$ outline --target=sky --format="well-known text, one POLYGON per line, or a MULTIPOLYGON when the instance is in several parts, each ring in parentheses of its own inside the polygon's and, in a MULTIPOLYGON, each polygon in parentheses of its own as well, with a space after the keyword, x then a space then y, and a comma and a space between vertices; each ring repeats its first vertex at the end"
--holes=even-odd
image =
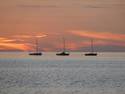
POLYGON ((62 48, 63 43, 61 38, 65 37, 66 43, 66 49, 70 51, 89 51, 90 49, 90 40, 93 39, 94 43, 94 47, 95 51, 125 51, 125 0, 0 0, 0 51, 33 51, 35 48, 35 41, 37 37, 39 44, 39 50, 44 51, 60 51, 62 48))

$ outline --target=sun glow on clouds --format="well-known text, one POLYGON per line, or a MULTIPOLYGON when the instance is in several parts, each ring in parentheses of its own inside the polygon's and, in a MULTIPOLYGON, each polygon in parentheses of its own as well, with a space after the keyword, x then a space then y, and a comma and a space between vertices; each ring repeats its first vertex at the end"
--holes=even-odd
MULTIPOLYGON (((123 34, 115 34, 107 32, 100 32, 84 31, 69 31, 70 34, 75 35, 72 37, 83 37, 81 38, 86 39, 88 40, 83 40, 79 41, 75 40, 75 38, 70 41, 66 40, 69 42, 67 43, 66 44, 66 49, 70 51, 77 51, 85 47, 85 48, 90 46, 90 39, 93 38, 94 40, 94 45, 99 47, 100 46, 114 46, 125 47, 125 43, 124 38, 125 40, 125 35, 123 34)), ((48 44, 45 44, 49 42, 49 46, 45 46, 41 49, 44 51, 57 51, 57 49, 62 49, 62 43, 60 46, 60 42, 57 41, 58 42, 52 43, 48 41, 50 41, 52 36, 51 36, 47 34, 41 34, 31 35, 25 34, 27 35, 17 35, 13 36, 10 38, 4 37, 0 37, 0 50, 7 50, 14 51, 12 50, 26 51, 33 50, 34 48, 34 44, 35 46, 34 42, 35 38, 39 38, 41 40, 38 41, 43 41, 40 38, 49 37, 45 40, 46 41, 41 43, 45 43, 43 44, 46 45, 48 44)), ((54 39, 53 39, 52 37, 53 41, 55 41, 54 39)), ((54 37, 56 37, 55 35, 54 37)))
MULTIPOLYGON (((67 49, 71 51, 78 51, 84 48, 86 49, 87 47, 87 49, 90 48, 91 42, 90 44, 90 40, 85 40, 87 41, 79 41, 68 43, 70 44, 66 46, 66 50, 67 49)), ((103 47, 108 47, 106 46, 110 47, 108 46, 112 47, 110 46, 115 47, 113 46, 120 47, 125 47, 125 43, 123 42, 115 42, 111 41, 99 40, 95 41, 94 39, 94 46, 98 48, 103 47)))
POLYGON ((16 40, 8 39, 1 37, 0 39, 0 43, 1 41, 4 42, 14 42, 16 40))
POLYGON ((71 41, 71 43, 69 43, 69 47, 68 45, 67 49, 74 50, 78 50, 83 48, 90 47, 91 43, 90 44, 90 39, 93 39, 94 41, 94 46, 99 47, 103 47, 107 46, 106 47, 110 46, 111 48, 111 46, 120 47, 125 47, 125 39, 124 41, 125 37, 125 34, 119 34, 108 32, 103 32, 87 31, 83 31, 75 30, 77 31, 73 30, 75 31, 69 31, 70 35, 71 34, 75 37, 83 38, 83 40, 79 41, 75 40, 77 41, 73 40, 75 41, 71 41))
POLYGON ((25 39, 32 38, 36 38, 34 37, 39 38, 47 37, 49 35, 45 34, 39 34, 37 35, 16 35, 13 37, 18 38, 27 38, 25 39))
POLYGON ((12 43, 0 43, 0 46, 7 47, 9 48, 5 49, 6 50, 20 50, 25 51, 29 49, 29 47, 24 44, 12 43))
POLYGON ((68 31, 71 33, 75 35, 80 36, 86 38, 91 38, 98 39, 111 40, 124 41, 125 38, 125 34, 115 34, 108 32, 99 32, 85 31, 68 31))
POLYGON ((11 38, 4 37, 0 37, 0 50, 18 50, 25 51, 32 50, 33 49, 32 44, 33 43, 28 43, 28 40, 32 40, 32 38, 43 38, 47 36, 47 34, 35 34, 37 35, 32 36, 34 35, 17 35, 11 36, 11 38))
POLYGON ((11 39, 2 37, 0 39, 0 49, 3 50, 23 50, 24 51, 30 49, 26 44, 20 43, 16 43, 16 40, 15 39, 11 39))
POLYGON ((34 37, 38 38, 42 38, 48 36, 46 35, 37 35, 34 37))

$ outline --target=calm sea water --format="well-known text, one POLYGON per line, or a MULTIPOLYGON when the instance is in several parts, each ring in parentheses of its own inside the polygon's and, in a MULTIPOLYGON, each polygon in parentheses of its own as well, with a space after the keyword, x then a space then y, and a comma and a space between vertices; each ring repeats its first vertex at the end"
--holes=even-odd
POLYGON ((1 52, 0 55, 0 94, 125 94, 125 53, 99 53, 99 56, 95 57, 85 57, 83 54, 85 53, 71 53, 71 56, 67 57, 56 56, 55 53, 46 53, 45 52, 43 56, 29 56, 28 53, 20 53, 1 52))

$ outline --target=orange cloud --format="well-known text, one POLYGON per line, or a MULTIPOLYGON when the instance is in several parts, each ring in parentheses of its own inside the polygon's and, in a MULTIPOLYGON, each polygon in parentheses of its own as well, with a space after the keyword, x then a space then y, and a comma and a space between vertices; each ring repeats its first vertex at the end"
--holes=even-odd
POLYGON ((47 34, 40 34, 36 35, 16 35, 12 37, 19 38, 27 38, 25 39, 29 38, 32 38, 37 37, 38 38, 42 38, 47 36, 47 34))
POLYGON ((12 37, 19 38, 31 38, 31 36, 27 35, 16 35, 12 37))
POLYGON ((34 37, 41 38, 46 37, 48 35, 37 35, 34 37))
POLYGON ((9 42, 14 42, 16 40, 10 39, 9 39, 1 37, 0 40, 0 42, 6 42, 4 43, 9 42))
POLYGON ((14 39, 10 39, 2 37, 0 37, 0 49, 3 50, 23 50, 24 51, 30 49, 29 46, 25 45, 27 44, 18 43, 14 43, 15 40, 14 39))
POLYGON ((115 34, 108 32, 99 32, 85 31, 70 31, 70 33, 71 33, 78 36, 92 38, 100 39, 111 40, 116 40, 125 41, 122 39, 125 39, 125 34, 115 34))
POLYGON ((11 38, 1 37, 0 38, 0 50, 20 50, 24 51, 33 50, 34 48, 34 46, 35 45, 26 43, 27 41, 33 38, 42 38, 47 36, 47 34, 39 34, 35 35, 19 35, 11 36, 11 38), (19 42, 20 40, 20 44, 19 42), (23 44, 22 42, 23 40, 23 44))
MULTIPOLYGON (((24 44, 11 43, 0 43, 0 46, 2 46, 9 49, 14 50, 21 50, 26 51, 31 48, 29 48, 29 47, 24 44)), ((3 47, 2 49, 4 49, 3 47)), ((7 50, 6 48, 5 50, 7 50)))

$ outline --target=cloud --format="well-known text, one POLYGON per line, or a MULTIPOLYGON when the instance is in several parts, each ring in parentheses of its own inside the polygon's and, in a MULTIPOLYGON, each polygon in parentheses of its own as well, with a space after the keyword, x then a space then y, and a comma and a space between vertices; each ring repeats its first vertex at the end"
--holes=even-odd
POLYGON ((12 37, 17 38, 31 38, 31 36, 27 35, 15 35, 12 37))
POLYGON ((6 50, 15 50, 28 51, 26 50, 30 49, 27 45, 18 43, 0 43, 0 46, 4 47, 1 49, 6 50), (7 49, 4 49, 5 48, 7 49))
POLYGON ((15 42, 15 40, 13 39, 9 39, 2 37, 0 37, 0 42, 8 43, 9 42, 15 42))
POLYGON ((43 38, 49 36, 47 34, 39 33, 40 34, 32 35, 27 35, 29 34, 21 35, 15 35, 8 37, 10 36, 6 37, 0 37, 0 50, 19 50, 26 51, 34 49, 34 45, 35 44, 31 43, 33 38, 40 38, 38 39, 43 38))
POLYGON ((23 4, 25 5, 17 5, 17 7, 24 8, 109 8, 109 6, 107 7, 108 6, 95 5, 79 5, 81 6, 77 5, 69 5, 71 4, 65 5, 42 5, 36 4, 38 5, 34 4, 35 5, 31 4, 33 5, 28 4, 30 5, 26 4, 28 5, 23 4))
POLYGON ((62 3, 56 3, 56 0, 55 3, 53 3, 50 1, 47 2, 49 3, 36 3, 32 4, 34 3, 29 4, 31 3, 27 4, 21 4, 17 5, 17 7, 24 8, 94 8, 92 9, 97 8, 95 9, 100 8, 113 8, 118 7, 116 8, 123 7, 121 8, 125 7, 125 3, 123 2, 109 2, 111 3, 107 2, 102 2, 104 1, 100 2, 91 2, 87 3, 80 1, 69 1, 65 2, 67 1, 62 1, 62 3))
POLYGON ((98 5, 82 5, 81 8, 111 8, 111 6, 98 5))
POLYGON ((49 4, 51 5, 45 5, 33 4, 35 5, 31 4, 24 4, 22 5, 17 5, 17 7, 26 8, 58 8, 58 6, 54 5, 49 4))
POLYGON ((85 38, 93 38, 98 39, 111 40, 121 41, 125 41, 124 38, 125 40, 125 34, 120 34, 116 33, 118 34, 114 33, 115 34, 108 32, 100 32, 86 31, 81 31, 77 30, 75 31, 69 31, 71 34, 85 38))
POLYGON ((30 49, 30 47, 24 43, 16 43, 16 40, 15 39, 11 39, 3 37, 0 37, 0 48, 1 46, 0 50, 20 50, 25 51, 29 49, 30 49))
POLYGON ((34 37, 39 38, 47 37, 47 35, 37 35, 34 37))
POLYGON ((40 34, 32 35, 28 35, 24 34, 26 35, 15 35, 11 37, 17 38, 21 39, 20 38, 26 39, 33 38, 37 37, 35 38, 41 38, 49 36, 46 34, 40 34))

